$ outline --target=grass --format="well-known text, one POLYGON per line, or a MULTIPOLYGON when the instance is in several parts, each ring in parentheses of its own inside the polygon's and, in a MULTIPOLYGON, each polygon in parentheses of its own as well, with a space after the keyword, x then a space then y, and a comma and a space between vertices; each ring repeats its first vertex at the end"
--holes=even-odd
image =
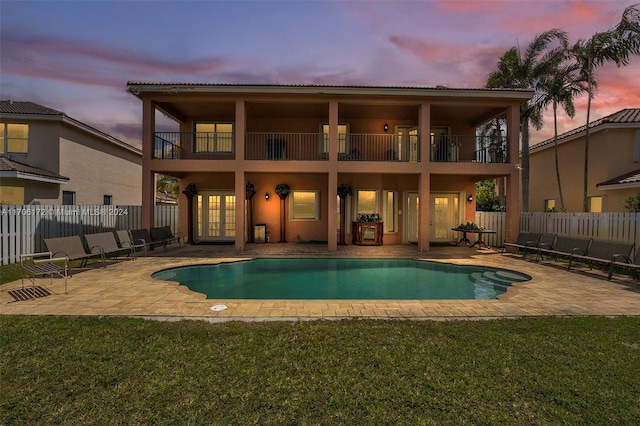
POLYGON ((125 318, 16 317, 0 315, 0 424, 261 424, 362 424, 461 425, 470 424, 570 424, 611 425, 637 424, 640 417, 640 318, 550 318, 452 322, 362 320, 212 324, 200 321, 162 322, 125 318))

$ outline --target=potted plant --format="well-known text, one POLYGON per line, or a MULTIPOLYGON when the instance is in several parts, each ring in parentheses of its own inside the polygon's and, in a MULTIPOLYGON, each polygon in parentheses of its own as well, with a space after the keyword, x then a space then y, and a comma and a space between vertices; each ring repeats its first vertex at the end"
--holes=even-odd
POLYGON ((256 192, 254 184, 249 181, 246 184, 246 200, 252 200, 256 192))
POLYGON ((358 222, 363 223, 371 223, 380 222, 381 220, 380 216, 376 213, 371 213, 373 214, 360 214, 358 217, 358 222))
POLYGON ((278 184, 275 188, 275 192, 282 200, 286 199, 288 195, 290 192, 290 187, 286 184, 280 183, 282 184, 278 184))
POLYGON ((340 184, 337 189, 337 195, 341 198, 339 199, 344 199, 348 196, 352 194, 352 191, 350 186, 346 184, 340 184))

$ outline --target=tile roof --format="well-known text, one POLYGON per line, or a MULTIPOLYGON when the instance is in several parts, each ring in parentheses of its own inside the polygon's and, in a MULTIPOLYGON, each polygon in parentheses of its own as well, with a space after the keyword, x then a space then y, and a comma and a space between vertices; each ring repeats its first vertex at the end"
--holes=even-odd
POLYGON ((70 179, 53 172, 39 168, 31 166, 11 159, 3 155, 0 155, 0 172, 15 172, 42 177, 64 181, 68 181, 70 179))
POLYGON ((464 91, 498 92, 502 91, 526 92, 532 92, 532 89, 513 88, 456 88, 438 85, 434 87, 420 86, 383 86, 361 85, 346 85, 324 84, 229 84, 195 83, 173 82, 155 82, 133 81, 128 81, 126 86, 164 86, 187 87, 235 87, 239 88, 248 87, 281 88, 325 88, 348 89, 392 89, 441 90, 464 91))
MULTIPOLYGON (((609 124, 634 124, 636 123, 640 125, 640 108, 627 108, 601 118, 590 123, 589 128, 592 129, 609 124)), ((582 133, 586 130, 586 124, 577 128, 568 131, 562 134, 558 135, 558 140, 559 142, 566 138, 582 133)), ((552 144, 553 144, 553 138, 551 138, 531 146, 529 151, 540 149, 552 144)))
POLYGON ((627 185, 640 184, 640 169, 638 169, 606 181, 596 184, 597 187, 605 186, 620 185, 627 185))
POLYGON ((0 113, 21 114, 50 115, 56 115, 65 116, 63 112, 44 106, 31 102, 20 101, 4 100, 0 100, 0 113))

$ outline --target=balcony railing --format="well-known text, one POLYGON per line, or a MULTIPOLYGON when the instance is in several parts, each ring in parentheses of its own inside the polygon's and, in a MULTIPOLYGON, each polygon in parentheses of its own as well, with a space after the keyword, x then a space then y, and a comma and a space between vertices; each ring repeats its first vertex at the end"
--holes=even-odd
MULTIPOLYGON (((294 133, 248 132, 245 141, 245 160, 265 160, 328 161, 328 135, 321 133, 294 133)), ((374 134, 340 134, 338 140, 338 161, 400 162, 420 162, 420 135, 374 134)), ((153 159, 214 159, 218 160, 235 159, 235 134, 222 132, 204 133, 156 132, 154 136, 153 159)), ((506 138, 498 140, 492 137, 485 137, 470 135, 431 135, 430 158, 432 162, 457 162, 508 163, 508 142, 506 138)))
POLYGON ((505 138, 497 140, 493 137, 486 137, 470 135, 432 135, 431 140, 431 162, 468 162, 491 163, 504 163, 508 162, 508 140, 505 138))
POLYGON ((343 161, 371 161, 394 162, 416 162, 420 160, 420 150, 419 135, 376 134, 349 134, 345 136, 344 141, 339 141, 339 148, 338 160, 343 161))
POLYGON ((153 159, 235 159, 235 138, 233 133, 227 132, 192 132, 188 133, 172 132, 156 132, 154 135, 154 144, 153 159))
POLYGON ((248 160, 267 160, 328 161, 328 139, 321 133, 283 133, 261 132, 251 132, 246 134, 245 157, 248 160))

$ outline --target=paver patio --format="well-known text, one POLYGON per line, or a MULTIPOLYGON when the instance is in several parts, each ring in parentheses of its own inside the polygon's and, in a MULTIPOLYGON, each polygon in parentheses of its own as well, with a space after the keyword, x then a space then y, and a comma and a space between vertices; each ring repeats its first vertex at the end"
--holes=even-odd
POLYGON ((37 299, 16 302, 7 291, 22 288, 20 280, 0 286, 0 314, 40 315, 142 316, 166 319, 185 318, 204 318, 212 321, 363 317, 420 319, 517 317, 530 316, 640 316, 640 285, 630 277, 615 273, 613 281, 606 281, 606 274, 584 268, 580 271, 569 271, 551 263, 537 264, 510 254, 503 255, 494 250, 478 250, 465 247, 434 247, 430 252, 419 252, 414 245, 392 245, 375 247, 341 246, 337 253, 328 253, 324 245, 284 244, 249 244, 244 252, 239 253, 231 246, 191 246, 155 252, 151 256, 109 264, 107 268, 93 268, 73 275, 68 281, 68 294, 64 294, 63 280, 55 278, 51 286, 49 279, 38 280, 37 284, 45 287, 55 294, 37 299), (214 263, 259 257, 284 257, 327 257, 412 258, 459 264, 491 266, 519 271, 531 275, 532 281, 515 284, 496 300, 408 300, 404 301, 366 300, 235 300, 211 299, 177 284, 153 279, 150 274, 164 268, 192 264, 214 263), (219 304, 227 305, 228 309, 212 312, 211 307, 219 304))

